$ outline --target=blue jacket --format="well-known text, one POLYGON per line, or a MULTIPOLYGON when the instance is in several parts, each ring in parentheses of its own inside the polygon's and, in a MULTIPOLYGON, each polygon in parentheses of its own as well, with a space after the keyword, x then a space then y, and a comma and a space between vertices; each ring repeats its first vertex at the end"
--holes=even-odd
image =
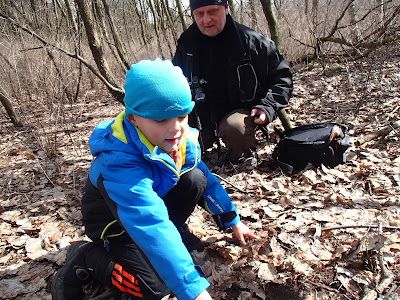
MULTIPOLYGON (((209 283, 197 271, 191 257, 183 243, 177 229, 169 219, 167 209, 162 198, 178 181, 182 174, 189 171, 195 167, 202 170, 207 179, 207 187, 203 195, 206 200, 206 208, 213 214, 220 215, 232 211, 236 211, 236 217, 223 225, 228 228, 233 226, 239 222, 237 212, 228 195, 222 187, 216 177, 212 175, 200 157, 200 148, 197 142, 198 132, 190 127, 183 141, 186 145, 184 164, 178 173, 172 158, 158 147, 154 147, 138 129, 129 123, 122 112, 115 120, 101 123, 96 127, 89 139, 90 150, 95 159, 90 167, 89 176, 91 183, 97 188, 106 190, 107 198, 113 202, 115 212, 113 217, 111 208, 109 219, 117 219, 134 241, 146 255, 164 282, 179 299, 193 299, 208 287, 209 283)), ((98 220, 97 226, 107 219, 98 220)), ((86 227, 90 227, 90 222, 84 222, 86 227)), ((101 231, 105 228, 96 228, 101 231)), ((108 203, 108 207, 113 206, 108 203)))

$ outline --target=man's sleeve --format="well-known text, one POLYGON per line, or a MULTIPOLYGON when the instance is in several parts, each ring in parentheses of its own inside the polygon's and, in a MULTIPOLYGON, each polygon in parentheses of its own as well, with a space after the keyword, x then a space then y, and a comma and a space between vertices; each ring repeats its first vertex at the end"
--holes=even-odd
POLYGON ((283 57, 279 52, 274 42, 264 37, 261 37, 258 54, 254 57, 255 65, 260 83, 266 92, 265 96, 253 107, 258 108, 266 113, 269 121, 270 122, 276 118, 278 111, 286 107, 292 94, 293 87, 292 74, 289 66, 283 57))

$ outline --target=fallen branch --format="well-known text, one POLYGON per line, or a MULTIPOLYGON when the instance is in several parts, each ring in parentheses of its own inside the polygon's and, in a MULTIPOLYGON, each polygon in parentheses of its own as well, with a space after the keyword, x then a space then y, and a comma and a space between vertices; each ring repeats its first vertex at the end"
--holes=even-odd
POLYGON ((395 278, 396 277, 392 274, 388 274, 387 276, 383 277, 376 289, 376 290, 379 294, 383 294, 383 293, 393 282, 395 278))
POLYGON ((215 173, 211 173, 214 175, 218 178, 226 183, 232 187, 236 189, 241 192, 246 194, 247 192, 239 188, 225 179, 219 175, 215 173))
POLYGON ((309 283, 319 288, 322 288, 329 291, 333 292, 337 294, 339 294, 339 291, 336 289, 331 288, 328 286, 327 285, 315 282, 312 281, 307 279, 304 279, 304 282, 309 283))
MULTIPOLYGON (((372 224, 370 225, 346 225, 330 227, 322 228, 321 231, 326 231, 339 229, 354 228, 378 228, 379 225, 376 225, 372 224)), ((382 229, 395 230, 400 230, 400 227, 394 226, 382 226, 382 229)))
MULTIPOLYGON (((395 278, 395 277, 387 268, 384 262, 383 253, 382 248, 380 248, 378 254, 379 263, 382 274, 382 276, 378 285, 376 288, 376 290, 380 295, 391 285, 395 278)), ((378 226, 379 234, 383 235, 383 227, 381 222, 379 222, 378 226)))
POLYGON ((356 145, 359 146, 365 143, 378 138, 379 137, 388 135, 392 130, 395 130, 400 127, 400 121, 397 121, 390 124, 384 128, 375 132, 368 134, 357 139, 355 142, 356 145))

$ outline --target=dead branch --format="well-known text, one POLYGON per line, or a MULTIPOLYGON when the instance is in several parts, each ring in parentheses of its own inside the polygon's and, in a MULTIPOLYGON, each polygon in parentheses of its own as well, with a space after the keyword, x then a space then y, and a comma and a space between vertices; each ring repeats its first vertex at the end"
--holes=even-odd
POLYGON ((237 190, 245 194, 247 194, 247 192, 239 188, 225 179, 219 175, 215 173, 211 173, 215 176, 221 180, 237 190))
POLYGON ((306 279, 304 279, 304 282, 309 283, 319 288, 321 288, 337 294, 339 294, 339 291, 335 289, 331 288, 328 286, 324 284, 319 283, 306 279))
MULTIPOLYGON (((337 226, 322 228, 321 231, 327 231, 339 229, 356 228, 378 228, 379 225, 376 225, 372 224, 370 225, 349 225, 337 226)), ((400 230, 400 227, 394 226, 382 226, 382 229, 393 230, 400 230)))
POLYGON ((339 22, 342 20, 347 11, 350 6, 355 0, 350 0, 347 4, 345 8, 343 10, 340 16, 336 19, 335 23, 327 37, 332 37, 338 29, 339 22))
POLYGON ((393 282, 395 278, 396 277, 392 274, 390 274, 386 277, 385 275, 382 279, 382 280, 377 287, 376 290, 379 294, 382 294, 393 282))
POLYGON ((365 143, 378 138, 379 137, 388 135, 392 130, 395 130, 399 128, 400 126, 400 121, 397 121, 390 124, 384 128, 380 130, 374 132, 363 136, 359 138, 355 141, 355 144, 358 146, 365 144, 365 143))

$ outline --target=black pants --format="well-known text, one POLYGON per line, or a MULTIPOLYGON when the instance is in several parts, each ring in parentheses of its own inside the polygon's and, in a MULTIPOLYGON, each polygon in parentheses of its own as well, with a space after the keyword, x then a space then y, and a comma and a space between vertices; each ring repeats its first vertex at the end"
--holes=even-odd
MULTIPOLYGON (((108 286, 129 294, 135 299, 160 299, 171 292, 158 275, 153 267, 145 255, 134 242, 126 232, 121 236, 108 239, 110 246, 110 251, 108 252, 104 249, 103 241, 95 241, 88 250, 85 256, 86 266, 94 271, 91 272, 95 279, 108 286)), ((201 170, 196 168, 182 175, 176 186, 168 192, 163 199, 168 210, 170 219, 179 230, 193 211, 205 190, 206 184, 206 178, 201 170)))

